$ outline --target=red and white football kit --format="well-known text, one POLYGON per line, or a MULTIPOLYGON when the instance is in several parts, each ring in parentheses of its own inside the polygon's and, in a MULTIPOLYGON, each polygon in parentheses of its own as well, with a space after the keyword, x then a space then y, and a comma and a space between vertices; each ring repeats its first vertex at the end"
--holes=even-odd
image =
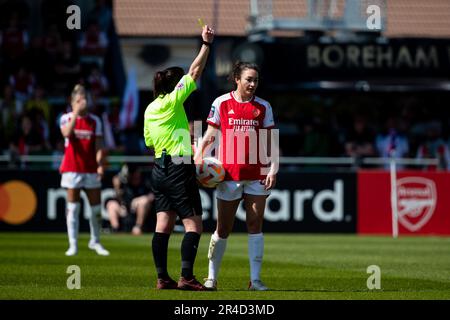
MULTIPOLYGON (((78 116, 75 124, 74 131, 70 137, 65 138, 65 153, 60 167, 60 171, 63 175, 62 180, 62 186, 69 188, 95 188, 100 187, 100 182, 97 178, 97 171, 98 165, 96 159, 96 138, 102 136, 101 120, 96 116, 88 113, 86 116, 78 116)), ((64 114, 61 118, 60 123, 61 128, 65 127, 71 120, 73 112, 64 114)))
POLYGON ((259 152, 260 144, 260 129, 272 129, 274 125, 272 108, 268 102, 254 95, 251 100, 244 102, 237 101, 232 91, 219 97, 214 101, 209 115, 207 121, 209 125, 219 128, 221 132, 219 158, 222 162, 226 172, 225 181, 219 185, 217 189, 219 198, 226 200, 232 200, 240 198, 242 193, 268 195, 270 191, 265 191, 263 185, 259 182, 266 177, 261 172, 264 165, 260 160, 259 152), (234 136, 244 135, 245 143, 240 139, 234 136), (221 194, 221 190, 227 188, 227 194, 221 194), (236 183, 230 184, 231 180, 236 183))

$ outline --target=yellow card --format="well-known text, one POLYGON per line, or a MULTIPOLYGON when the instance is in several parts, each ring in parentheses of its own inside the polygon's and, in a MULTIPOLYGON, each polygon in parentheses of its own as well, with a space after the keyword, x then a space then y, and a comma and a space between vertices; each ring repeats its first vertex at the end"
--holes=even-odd
POLYGON ((206 25, 205 24, 201 18, 198 18, 198 23, 201 28, 202 28, 206 25))

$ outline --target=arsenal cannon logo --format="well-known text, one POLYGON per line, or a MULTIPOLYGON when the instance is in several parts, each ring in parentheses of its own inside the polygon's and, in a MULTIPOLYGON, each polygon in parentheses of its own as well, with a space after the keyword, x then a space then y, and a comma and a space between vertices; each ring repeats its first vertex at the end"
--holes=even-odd
POLYGON ((436 187, 434 181, 420 177, 405 177, 397 180, 398 213, 399 222, 407 229, 412 232, 420 230, 430 219, 434 213, 437 201, 437 196, 436 187))

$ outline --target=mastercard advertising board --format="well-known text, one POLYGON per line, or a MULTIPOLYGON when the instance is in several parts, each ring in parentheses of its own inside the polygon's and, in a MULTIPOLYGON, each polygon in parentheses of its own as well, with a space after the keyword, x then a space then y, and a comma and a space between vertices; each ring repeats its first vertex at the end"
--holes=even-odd
MULTIPOLYGON (((60 187, 60 174, 56 171, 28 170, 5 170, 0 172, 0 231, 65 231, 66 227, 65 218, 66 194, 66 190, 60 187)), ((88 215, 90 215, 90 207, 86 205, 87 199, 83 193, 81 204, 82 202, 83 213, 84 219, 80 219, 80 231, 89 231, 88 215)), ((103 202, 113 197, 113 191, 107 181, 111 181, 112 174, 107 174, 105 178, 104 188, 102 190, 102 198, 103 202)), ((105 209, 102 214, 105 219, 107 216, 105 209)))
POLYGON ((11 180, 0 185, 0 220, 13 225, 17 225, 25 223, 31 219, 36 212, 37 206, 37 197, 32 187, 27 183, 21 180, 11 180))

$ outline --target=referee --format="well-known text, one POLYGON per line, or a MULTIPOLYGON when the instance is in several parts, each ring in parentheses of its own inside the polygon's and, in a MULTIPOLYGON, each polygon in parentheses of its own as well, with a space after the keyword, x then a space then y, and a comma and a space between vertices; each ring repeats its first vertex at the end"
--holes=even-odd
POLYGON ((147 108, 144 115, 144 136, 146 145, 155 149, 155 166, 152 172, 152 186, 155 197, 155 204, 157 216, 156 228, 152 242, 152 250, 157 273, 157 289, 175 289, 201 291, 207 289, 193 276, 193 268, 202 229, 202 209, 200 196, 195 176, 195 168, 192 160, 193 156, 188 122, 183 103, 196 88, 195 80, 199 79, 205 66, 212 41, 214 37, 214 30, 205 25, 202 31, 202 46, 197 56, 190 67, 189 72, 185 75, 183 69, 179 67, 173 67, 157 72, 154 76, 154 100, 147 108), (177 284, 169 275, 167 269, 167 260, 168 242, 176 221, 177 214, 183 223, 186 232, 183 239, 181 247, 182 266, 180 279, 177 284))

